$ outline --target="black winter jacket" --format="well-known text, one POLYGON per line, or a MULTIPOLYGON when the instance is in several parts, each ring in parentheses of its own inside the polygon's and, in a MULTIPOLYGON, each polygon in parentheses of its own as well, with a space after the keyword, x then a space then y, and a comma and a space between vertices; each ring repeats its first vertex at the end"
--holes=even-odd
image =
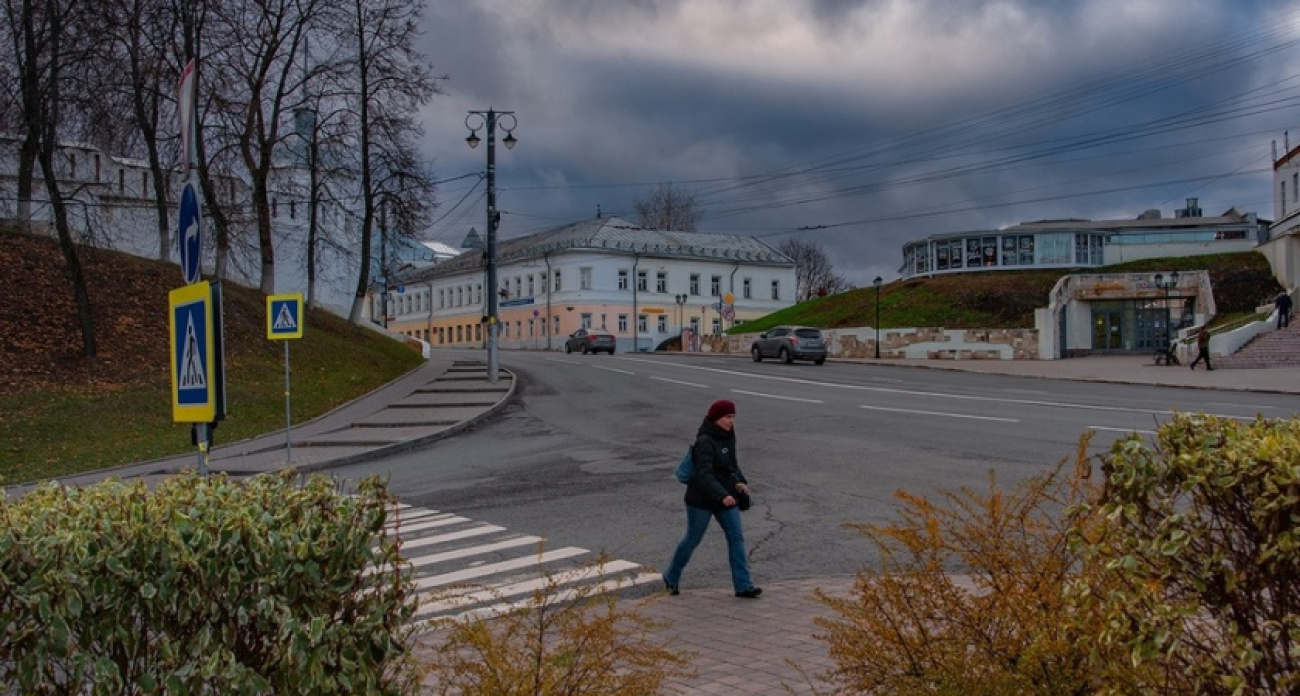
POLYGON ((748 483, 738 465, 735 433, 724 430, 706 418, 697 431, 697 438, 693 448, 693 475, 687 487, 684 499, 687 504, 696 507, 715 511, 725 509, 723 498, 736 493, 735 483, 748 483))

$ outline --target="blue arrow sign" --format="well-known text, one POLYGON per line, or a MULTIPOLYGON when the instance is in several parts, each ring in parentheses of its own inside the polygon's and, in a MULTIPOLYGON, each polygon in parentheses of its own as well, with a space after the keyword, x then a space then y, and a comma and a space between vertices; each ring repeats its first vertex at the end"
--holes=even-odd
POLYGON ((198 198, 192 184, 187 182, 183 190, 179 207, 179 228, 178 241, 182 272, 185 283, 192 284, 198 281, 201 255, 201 216, 198 198))

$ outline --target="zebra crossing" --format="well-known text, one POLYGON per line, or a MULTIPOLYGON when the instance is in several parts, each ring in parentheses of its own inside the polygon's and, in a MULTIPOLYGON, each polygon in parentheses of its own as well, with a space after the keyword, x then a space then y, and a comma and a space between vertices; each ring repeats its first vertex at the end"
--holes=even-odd
POLYGON ((503 527, 449 513, 400 503, 386 526, 389 533, 397 533, 401 556, 414 572, 414 586, 419 602, 413 621, 420 623, 441 619, 489 618, 532 605, 535 591, 546 588, 551 600, 564 603, 584 594, 602 594, 662 580, 658 572, 648 572, 640 564, 618 559, 601 559, 593 552, 579 547, 545 548, 542 537, 515 533, 503 527))

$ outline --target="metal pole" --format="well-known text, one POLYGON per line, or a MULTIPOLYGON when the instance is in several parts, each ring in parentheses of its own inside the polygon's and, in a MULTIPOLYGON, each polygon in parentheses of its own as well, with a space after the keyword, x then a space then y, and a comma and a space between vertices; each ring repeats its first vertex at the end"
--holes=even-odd
POLYGON ((490 108, 486 115, 486 126, 487 166, 486 175, 487 197, 486 245, 487 263, 487 334, 486 338, 488 358, 488 382, 495 385, 498 381, 497 310, 496 232, 497 226, 495 179, 495 140, 496 112, 490 108))
POLYGON ((196 439, 198 443, 198 470, 200 475, 205 477, 209 475, 208 466, 208 461, 209 455, 207 443, 209 439, 208 430, 210 426, 206 423, 195 424, 196 439))
POLYGON ((875 289, 875 313, 874 328, 875 332, 874 351, 874 357, 879 360, 880 356, 879 330, 880 308, 880 286, 877 282, 875 289))
POLYGON ((282 341, 284 348, 285 380, 285 403, 286 425, 286 464, 292 464, 291 427, 291 407, 290 370, 290 356, 289 341, 282 341))

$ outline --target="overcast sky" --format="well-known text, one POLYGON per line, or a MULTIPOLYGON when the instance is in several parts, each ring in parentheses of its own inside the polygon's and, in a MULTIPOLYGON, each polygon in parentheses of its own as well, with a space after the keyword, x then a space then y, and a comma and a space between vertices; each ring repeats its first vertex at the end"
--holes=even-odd
POLYGON ((516 148, 497 147, 497 182, 502 238, 520 236, 603 214, 633 219, 632 202, 667 181, 693 194, 704 208, 699 230, 756 235, 774 245, 792 235, 822 244, 839 271, 859 286, 898 277, 902 243, 937 233, 989 229, 1045 218, 1128 219, 1154 207, 1167 217, 1195 196, 1208 216, 1235 207, 1272 219, 1272 144, 1300 144, 1300 4, 1276 0, 429 0, 423 53, 446 81, 423 115, 424 150, 440 180, 436 221, 427 236, 457 247, 471 226, 484 231, 486 149, 467 147, 466 111, 492 108, 516 112, 516 148))

